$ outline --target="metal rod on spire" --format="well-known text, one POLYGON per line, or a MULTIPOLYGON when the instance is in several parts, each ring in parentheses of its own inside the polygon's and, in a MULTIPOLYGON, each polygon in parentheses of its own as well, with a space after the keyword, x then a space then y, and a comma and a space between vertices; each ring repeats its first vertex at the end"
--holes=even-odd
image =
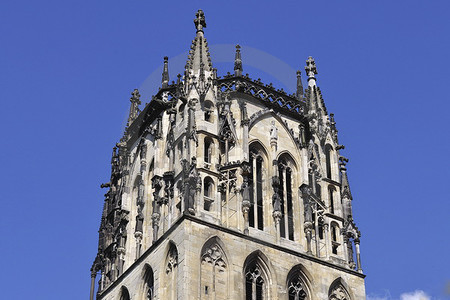
POLYGON ((166 55, 164 58, 164 64, 162 76, 162 88, 167 88, 169 83, 169 79, 168 62, 168 58, 166 55))
POLYGON ((236 50, 234 66, 235 76, 242 76, 242 71, 243 71, 241 55, 240 50, 240 45, 236 45, 236 50))

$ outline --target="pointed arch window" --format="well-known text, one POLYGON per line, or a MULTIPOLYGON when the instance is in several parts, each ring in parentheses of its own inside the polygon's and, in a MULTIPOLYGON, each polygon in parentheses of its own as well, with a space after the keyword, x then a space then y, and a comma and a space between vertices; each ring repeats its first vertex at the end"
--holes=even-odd
POLYGON ((170 243, 169 251, 166 258, 165 271, 164 285, 165 295, 161 298, 166 299, 173 300, 177 299, 177 285, 178 259, 178 254, 176 246, 172 243, 170 243))
POLYGON ((345 287, 343 282, 341 278, 338 278, 331 284, 328 295, 328 299, 331 300, 351 300, 349 293, 345 287))
POLYGON ((306 281, 306 277, 302 271, 302 266, 296 266, 289 272, 287 280, 287 284, 288 300, 310 300, 310 293, 307 286, 306 281))
POLYGON ((153 271, 151 267, 147 265, 146 268, 144 275, 144 299, 149 300, 153 300, 155 295, 154 286, 154 276, 153 271))
POLYGON ((264 300, 269 299, 269 279, 267 266, 263 260, 258 253, 254 253, 247 258, 246 263, 244 268, 245 280, 245 300, 264 300))
POLYGON ((214 148, 213 150, 214 143, 210 137, 205 137, 204 142, 204 161, 206 169, 211 167, 213 152, 214 148))
POLYGON ((332 172, 331 159, 332 151, 333 149, 331 145, 327 144, 326 143, 325 147, 326 169, 326 175, 328 179, 332 179, 332 172))
POLYGON ((122 286, 120 296, 120 300, 129 300, 131 299, 130 296, 128 289, 126 287, 122 286))
POLYGON ((205 121, 209 122, 213 122, 213 103, 211 101, 207 100, 204 104, 204 117, 205 121))
POLYGON ((332 253, 336 255, 338 254, 338 249, 339 245, 340 245, 338 241, 339 227, 334 223, 332 223, 331 226, 331 231, 332 249, 332 253))
POLYGON ((280 184, 279 188, 280 204, 281 215, 280 224, 280 236, 286 238, 290 240, 294 240, 294 224, 293 201, 293 174, 295 173, 292 168, 293 165, 283 158, 278 161, 278 169, 280 184))
POLYGON ((214 201, 214 184, 213 180, 209 177, 205 177, 204 182, 204 210, 209 211, 211 210, 212 205, 214 201))
POLYGON ((335 213, 334 204, 334 199, 333 195, 334 191, 334 188, 330 186, 328 189, 328 193, 329 203, 330 213, 334 214, 335 213))
POLYGON ((222 300, 229 299, 228 294, 229 285, 228 284, 228 263, 224 251, 220 245, 221 243, 218 237, 213 237, 205 243, 202 249, 200 258, 201 260, 200 270, 201 276, 201 284, 200 291, 201 299, 213 299, 222 300))
POLYGON ((264 218, 263 195, 263 158, 259 153, 255 151, 251 151, 250 162, 252 170, 249 183, 251 187, 250 192, 250 198, 253 205, 249 212, 249 226, 254 227, 260 230, 264 230, 264 218))

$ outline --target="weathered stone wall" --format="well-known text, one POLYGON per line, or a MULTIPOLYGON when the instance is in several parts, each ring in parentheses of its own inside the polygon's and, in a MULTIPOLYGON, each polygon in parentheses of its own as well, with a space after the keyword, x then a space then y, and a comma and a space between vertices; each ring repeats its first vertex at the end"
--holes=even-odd
POLYGON ((285 246, 263 242, 258 235, 252 236, 245 236, 238 232, 231 230, 226 230, 202 221, 196 221, 191 217, 176 224, 176 228, 166 236, 164 240, 130 267, 129 271, 122 275, 100 298, 107 300, 119 299, 121 287, 125 286, 130 292, 131 299, 144 299, 143 276, 146 265, 150 265, 154 272, 155 286, 155 299, 172 299, 170 292, 164 289, 167 284, 166 270, 167 266, 166 256, 172 242, 178 250, 177 286, 176 299, 245 299, 245 280, 244 267, 246 259, 253 253, 258 253, 267 264, 270 284, 268 286, 269 299, 288 299, 287 290, 288 273, 295 267, 301 267, 309 294, 307 299, 314 300, 328 299, 329 288, 335 280, 340 278, 353 299, 365 299, 364 276, 354 271, 335 266, 325 260, 305 255, 301 252, 285 246), (222 258, 226 265, 223 278, 229 282, 225 285, 218 284, 219 288, 215 292, 215 298, 212 297, 212 286, 208 286, 208 294, 205 294, 205 285, 211 284, 213 273, 201 274, 202 262, 202 247, 213 238, 212 246, 217 242, 223 253, 222 258), (199 280, 201 276, 204 281, 199 280))

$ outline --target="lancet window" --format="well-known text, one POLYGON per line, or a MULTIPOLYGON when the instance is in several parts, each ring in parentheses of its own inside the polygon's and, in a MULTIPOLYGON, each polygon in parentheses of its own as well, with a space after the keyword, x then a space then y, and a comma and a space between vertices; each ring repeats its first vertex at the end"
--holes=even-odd
POLYGON ((165 263, 165 270, 164 287, 165 294, 162 298, 166 299, 173 300, 177 299, 177 288, 176 284, 177 280, 178 262, 178 254, 176 246, 174 244, 170 243, 169 251, 168 252, 165 263))
POLYGON ((249 178, 250 192, 250 200, 252 204, 249 213, 249 226, 256 228, 260 230, 264 230, 264 210, 263 189, 266 176, 266 170, 265 166, 266 158, 265 152, 262 147, 262 146, 257 143, 253 143, 255 144, 250 145, 250 160, 251 170, 249 178))
POLYGON ((147 265, 145 269, 144 278, 144 299, 146 300, 150 300, 154 299, 155 294, 154 287, 154 276, 153 271, 151 267, 147 265))
POLYGON ((129 292, 127 288, 123 286, 121 289, 120 298, 120 300, 130 300, 130 296, 129 292))
POLYGON ((287 280, 287 284, 288 300, 309 300, 310 298, 304 274, 302 272, 300 266, 296 266, 289 272, 287 280))
POLYGON ((251 255, 248 259, 244 269, 245 279, 245 300, 263 300, 269 299, 269 293, 268 289, 269 285, 269 281, 268 272, 265 264, 261 257, 256 253, 251 255))
POLYGON ((228 294, 229 285, 228 284, 228 275, 227 270, 228 266, 226 257, 224 252, 217 237, 213 237, 205 243, 202 249, 200 258, 201 260, 201 284, 200 291, 201 299, 207 299, 224 300, 229 299, 228 294))
POLYGON ((205 137, 204 142, 204 161, 206 169, 211 167, 213 151, 214 149, 213 150, 214 143, 211 138, 207 137, 205 137))
POLYGON ((328 297, 329 300, 351 300, 351 298, 347 290, 344 286, 341 278, 339 278, 334 281, 330 287, 328 297))
POLYGON ((325 147, 326 168, 326 175, 328 179, 332 179, 332 175, 331 158, 333 148, 328 144, 326 144, 325 147))
POLYGON ((209 177, 205 177, 204 182, 204 210, 209 211, 211 210, 212 203, 214 202, 214 184, 213 180, 209 177))
POLYGON ((338 253, 338 246, 340 245, 338 241, 339 227, 334 223, 332 223, 331 227, 331 231, 332 249, 332 253, 337 255, 338 253))
POLYGON ((334 214, 335 213, 334 202, 334 198, 333 196, 334 192, 334 188, 330 186, 328 189, 328 193, 329 205, 330 213, 334 214))
POLYGON ((205 101, 204 106, 204 117, 205 121, 209 122, 213 122, 213 103, 210 101, 205 101))
POLYGON ((249 212, 249 226, 262 230, 264 229, 264 211, 263 194, 264 168, 264 160, 262 156, 262 152, 258 149, 251 149, 250 162, 252 167, 252 171, 250 177, 249 183, 251 187, 250 192, 250 198, 252 205, 249 212))
POLYGON ((280 236, 286 238, 290 240, 294 240, 294 225, 293 202, 293 186, 294 180, 293 176, 295 173, 294 169, 294 165, 290 159, 286 159, 287 157, 279 159, 278 166, 279 177, 280 181, 279 192, 281 204, 280 211, 281 209, 280 230, 280 236))

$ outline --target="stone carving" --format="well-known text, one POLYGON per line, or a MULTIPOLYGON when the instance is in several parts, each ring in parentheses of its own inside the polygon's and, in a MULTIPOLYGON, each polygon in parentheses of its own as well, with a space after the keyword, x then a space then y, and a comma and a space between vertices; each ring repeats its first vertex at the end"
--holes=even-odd
POLYGON ((338 285, 331 291, 329 296, 329 300, 350 300, 350 297, 345 289, 342 285, 338 285))
POLYGON ((167 261, 166 270, 166 274, 168 274, 174 271, 174 270, 178 265, 178 254, 176 248, 173 246, 172 246, 169 251, 167 261))
POLYGON ((270 137, 271 141, 273 140, 277 140, 278 138, 278 130, 275 124, 275 121, 271 121, 270 137))
POLYGON ((288 291, 290 297, 294 297, 291 299, 298 300, 305 300, 307 296, 307 294, 304 287, 302 282, 298 279, 297 278, 289 282, 288 291))
POLYGON ((227 266, 226 262, 224 260, 224 256, 222 251, 218 245, 214 244, 205 250, 201 258, 202 263, 207 263, 211 264, 216 267, 219 272, 224 272, 227 266))
POLYGON ((204 27, 206 28, 205 16, 203 11, 201 9, 199 10, 198 10, 196 14, 196 18, 194 19, 194 23, 197 30, 198 31, 202 31, 204 27))

